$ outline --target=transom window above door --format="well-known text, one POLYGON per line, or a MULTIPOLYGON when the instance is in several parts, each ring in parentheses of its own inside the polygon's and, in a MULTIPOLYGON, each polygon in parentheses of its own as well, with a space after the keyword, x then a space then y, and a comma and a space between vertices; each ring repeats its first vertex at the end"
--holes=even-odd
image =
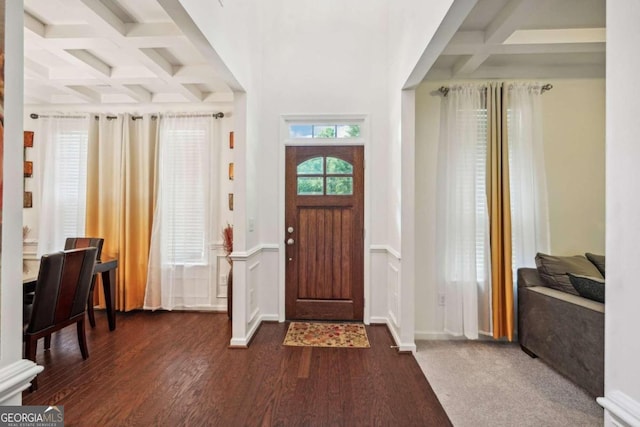
POLYGON ((361 124, 289 124, 289 138, 295 139, 299 138, 310 139, 352 139, 361 137, 361 124))
POLYGON ((303 195, 316 196, 329 195, 333 196, 348 195, 353 195, 353 165, 345 160, 335 157, 328 157, 317 156, 304 161, 298 164, 296 172, 297 176, 297 195, 303 195))

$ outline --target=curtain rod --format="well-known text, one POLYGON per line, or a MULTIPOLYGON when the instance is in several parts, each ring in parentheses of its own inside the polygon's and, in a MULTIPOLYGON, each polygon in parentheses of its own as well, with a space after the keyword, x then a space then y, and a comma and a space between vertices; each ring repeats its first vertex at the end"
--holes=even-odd
MULTIPOLYGON (((448 94, 449 90, 450 90, 448 86, 442 86, 437 90, 441 93, 446 97, 448 94)), ((549 84, 544 84, 541 88, 541 94, 552 89, 553 87, 553 85, 549 84)))
MULTIPOLYGON (((188 114, 172 114, 164 115, 164 117, 207 117, 212 116, 216 119, 223 118, 225 113, 219 112, 211 114, 196 114, 192 115, 188 114)), ((47 118, 60 118, 81 119, 87 116, 75 116, 53 115, 41 115, 34 113, 30 114, 30 119, 47 118)), ((118 118, 118 116, 109 116, 105 116, 107 120, 112 120, 118 118)), ((144 116, 131 116, 132 120, 142 119, 144 116)), ((150 117, 154 120, 158 118, 158 115, 153 115, 150 117)), ((97 121, 100 116, 96 115, 94 117, 97 121)))

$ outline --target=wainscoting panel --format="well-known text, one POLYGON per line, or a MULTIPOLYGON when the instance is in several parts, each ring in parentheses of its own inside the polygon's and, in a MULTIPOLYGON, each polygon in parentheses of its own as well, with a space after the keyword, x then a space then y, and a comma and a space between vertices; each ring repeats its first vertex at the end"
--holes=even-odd
POLYGON ((258 283, 260 276, 260 260, 258 260, 249 266, 247 278, 248 286, 248 308, 247 312, 248 314, 247 323, 251 323, 255 319, 259 312, 258 305, 257 291, 258 283))
POLYGON ((389 308, 389 316, 391 320, 396 328, 400 327, 398 319, 400 319, 400 275, 398 267, 389 262, 387 268, 387 285, 389 308))

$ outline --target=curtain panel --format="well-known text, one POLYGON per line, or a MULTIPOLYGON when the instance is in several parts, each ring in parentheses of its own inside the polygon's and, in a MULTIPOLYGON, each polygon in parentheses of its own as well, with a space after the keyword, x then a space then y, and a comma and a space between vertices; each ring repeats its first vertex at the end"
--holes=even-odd
POLYGON ((437 228, 438 266, 437 276, 441 287, 440 291, 445 294, 444 320, 445 330, 454 335, 461 335, 473 339, 478 338, 479 329, 488 331, 490 327, 488 317, 488 278, 489 266, 486 255, 488 246, 487 229, 488 224, 484 190, 485 176, 484 172, 486 143, 484 138, 485 116, 483 89, 477 85, 468 84, 452 86, 442 105, 437 177, 438 199, 436 217, 437 228))
POLYGON ((220 144, 219 125, 211 115, 164 116, 160 125, 156 180, 156 194, 151 237, 146 292, 144 296, 144 309, 156 309, 193 308, 209 306, 213 297, 210 283, 215 283, 215 269, 211 268, 210 243, 218 235, 214 233, 217 224, 216 211, 218 196, 218 166, 220 144))
POLYGON ((514 324, 514 296, 512 266, 511 220, 510 197, 508 131, 507 127, 508 115, 506 95, 507 91, 502 83, 490 83, 487 87, 486 105, 488 121, 487 132, 487 203, 489 211, 490 228, 491 282, 493 338, 507 337, 510 342, 513 338, 514 324))
MULTIPOLYGON (((119 261, 116 289, 116 309, 124 311, 143 308, 154 200, 154 185, 158 129, 158 121, 148 114, 134 118, 129 114, 114 116, 99 115, 99 120, 92 121, 89 142, 87 192, 87 216, 86 235, 104 237, 103 258, 117 257, 119 261)), ((96 292, 99 303, 103 305, 102 294, 96 292)))
POLYGON ((438 259, 437 279, 440 293, 445 295, 444 320, 445 331, 473 339, 480 333, 513 340, 517 320, 515 316, 516 272, 518 268, 535 266, 535 253, 549 251, 549 224, 542 133, 541 95, 542 85, 535 83, 491 83, 452 85, 442 100, 437 179, 438 194, 436 212, 438 259))

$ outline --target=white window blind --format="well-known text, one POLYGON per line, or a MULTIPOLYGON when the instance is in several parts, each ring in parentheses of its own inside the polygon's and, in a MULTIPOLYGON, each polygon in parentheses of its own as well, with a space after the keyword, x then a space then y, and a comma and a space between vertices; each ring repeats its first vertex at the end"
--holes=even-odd
POLYGON ((489 231, 486 222, 488 215, 486 192, 486 173, 487 151, 487 109, 482 109, 477 111, 477 143, 475 169, 476 177, 476 186, 475 190, 476 200, 476 262, 477 279, 479 283, 485 281, 485 259, 489 254, 485 253, 487 246, 485 242, 489 231))
POLYGON ((56 169, 56 177, 57 197, 56 204, 60 214, 60 224, 64 236, 84 236, 86 209, 87 152, 88 136, 87 130, 62 130, 56 136, 55 164, 63 166, 56 169))
POLYGON ((161 167, 160 174, 162 205, 162 232, 164 243, 163 257, 167 264, 207 264, 207 243, 209 238, 210 186, 211 166, 210 157, 211 133, 209 124, 201 120, 188 120, 182 124, 178 123, 170 128, 163 128, 161 135, 161 167))

